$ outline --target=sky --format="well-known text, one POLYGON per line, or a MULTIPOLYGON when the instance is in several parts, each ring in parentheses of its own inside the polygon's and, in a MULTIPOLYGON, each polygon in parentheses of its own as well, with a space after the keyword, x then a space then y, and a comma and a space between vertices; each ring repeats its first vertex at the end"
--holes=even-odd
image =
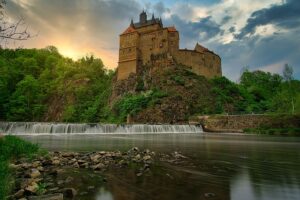
POLYGON ((7 0, 6 12, 13 20, 17 20, 21 17, 25 19, 28 29, 36 36, 22 43, 22 48, 43 48, 49 45, 57 46, 61 54, 75 59, 92 54, 102 59, 106 67, 112 69, 117 68, 118 56, 119 36, 129 25, 132 18, 136 22, 142 10, 145 9, 149 17, 153 14, 157 17, 161 17, 165 26, 175 26, 180 33, 180 48, 188 48, 193 49, 197 42, 218 54, 222 60, 222 71, 224 76, 234 81, 238 81, 241 73, 246 67, 250 70, 261 70, 273 73, 282 73, 283 68, 286 63, 293 67, 295 79, 300 79, 300 0, 7 0))

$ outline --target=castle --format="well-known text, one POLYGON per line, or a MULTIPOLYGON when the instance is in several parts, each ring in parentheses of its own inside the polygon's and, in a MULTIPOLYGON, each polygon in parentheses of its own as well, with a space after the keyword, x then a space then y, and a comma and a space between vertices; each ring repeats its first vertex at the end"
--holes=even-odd
POLYGON ((221 68, 221 59, 218 55, 197 43, 194 50, 183 49, 179 49, 179 34, 175 27, 163 27, 162 20, 154 17, 153 14, 151 19, 147 19, 147 14, 143 11, 140 15, 140 21, 134 24, 132 19, 130 25, 120 36, 119 61, 117 72, 117 80, 127 79, 131 73, 136 74, 144 66, 148 64, 154 64, 162 67, 175 62, 190 67, 191 71, 199 75, 202 75, 208 78, 222 75, 221 68))

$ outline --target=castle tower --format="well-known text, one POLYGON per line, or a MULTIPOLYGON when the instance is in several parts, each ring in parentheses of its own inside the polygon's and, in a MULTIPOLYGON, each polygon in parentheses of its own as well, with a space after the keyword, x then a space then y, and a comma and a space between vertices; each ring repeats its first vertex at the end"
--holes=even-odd
POLYGON ((141 24, 145 24, 147 21, 147 15, 145 11, 143 11, 140 15, 140 22, 141 24))
POLYGON ((117 80, 123 80, 128 78, 132 74, 139 74, 143 66, 148 65, 159 67, 163 67, 168 65, 171 63, 176 63, 184 65, 190 68, 190 70, 197 74, 210 78, 222 75, 221 66, 221 59, 218 55, 197 43, 193 50, 183 49, 179 49, 179 34, 175 26, 164 27, 161 18, 155 18, 153 14, 148 21, 146 12, 142 11, 139 17, 139 22, 134 23, 133 19, 126 30, 120 35, 119 62, 117 73, 117 80))

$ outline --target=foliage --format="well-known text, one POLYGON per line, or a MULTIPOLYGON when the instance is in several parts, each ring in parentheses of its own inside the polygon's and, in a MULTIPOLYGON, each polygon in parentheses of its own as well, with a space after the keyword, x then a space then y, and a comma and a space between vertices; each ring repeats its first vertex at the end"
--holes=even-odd
POLYGON ((166 97, 167 95, 166 93, 155 89, 156 90, 151 90, 134 95, 132 94, 128 94, 126 95, 114 104, 114 108, 113 109, 116 115, 119 122, 124 122, 128 114, 133 115, 137 114, 141 110, 154 105, 159 102, 160 99, 166 97))
POLYGON ((60 55, 56 47, 50 46, 43 49, 20 49, 14 50, 4 49, 0 49, 0 119, 15 121, 42 121, 46 118, 52 120, 57 120, 71 122, 98 122, 105 119, 107 110, 104 110, 108 102, 111 88, 111 82, 114 72, 105 69, 101 60, 92 56, 88 56, 77 61, 66 58, 60 55), (48 110, 59 105, 51 105, 53 102, 60 105, 56 112, 48 116, 48 110), (55 115, 62 116, 58 119, 53 118, 55 115))
POLYGON ((23 156, 27 156, 28 157, 33 155, 39 152, 39 147, 36 145, 23 140, 14 136, 5 136, 4 138, 0 138, 0 200, 5 199, 5 197, 8 193, 11 187, 11 181, 10 170, 8 166, 10 160, 13 159, 23 156))
POLYGON ((256 113, 300 113, 300 81, 293 79, 293 70, 291 66, 286 65, 283 72, 283 77, 279 75, 261 71, 255 71, 251 72, 246 69, 241 76, 240 83, 235 83, 224 77, 219 77, 208 80, 204 77, 199 76, 179 65, 155 75, 154 85, 145 77, 138 77, 135 89, 120 99, 113 105, 108 104, 112 88, 113 71, 105 69, 101 60, 92 56, 87 56, 76 61, 62 56, 54 45, 41 49, 20 49, 14 50, 0 49, 0 120, 21 121, 42 121, 46 120, 53 121, 78 122, 124 122, 128 114, 134 115, 142 110, 161 102, 170 105, 174 100, 174 106, 177 102, 184 109, 188 110, 185 116, 196 114, 220 114, 224 113, 233 114, 256 113), (169 98, 164 98, 167 94, 169 98))

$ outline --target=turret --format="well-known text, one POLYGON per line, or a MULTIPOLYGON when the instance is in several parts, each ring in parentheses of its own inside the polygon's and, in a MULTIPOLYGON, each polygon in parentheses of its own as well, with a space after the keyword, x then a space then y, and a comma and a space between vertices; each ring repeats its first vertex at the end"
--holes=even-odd
POLYGON ((131 19, 131 21, 130 26, 133 27, 134 27, 133 19, 131 19))
POLYGON ((147 15, 145 11, 143 9, 143 11, 140 15, 140 22, 141 24, 145 24, 147 21, 147 15))

